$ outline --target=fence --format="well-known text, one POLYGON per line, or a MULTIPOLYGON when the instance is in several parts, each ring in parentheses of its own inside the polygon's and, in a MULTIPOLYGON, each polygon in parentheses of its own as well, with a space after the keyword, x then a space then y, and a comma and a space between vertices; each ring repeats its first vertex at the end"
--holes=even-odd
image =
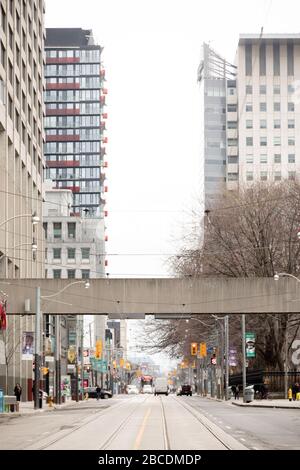
MULTIPOLYGON (((258 384, 266 384, 269 392, 278 394, 279 395, 284 394, 285 371, 275 371, 253 370, 247 370, 247 380, 246 378, 247 385, 258 384)), ((288 387, 297 382, 300 383, 300 371, 290 371, 287 373, 288 377, 288 387)), ((243 381, 242 374, 234 374, 229 377, 229 385, 239 385, 240 388, 242 388, 243 381)))

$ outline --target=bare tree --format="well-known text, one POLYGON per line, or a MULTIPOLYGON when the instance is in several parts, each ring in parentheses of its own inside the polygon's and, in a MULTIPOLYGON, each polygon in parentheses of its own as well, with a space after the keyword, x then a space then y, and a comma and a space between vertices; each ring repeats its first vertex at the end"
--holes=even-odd
MULTIPOLYGON (((256 184, 247 187, 237 192, 228 191, 221 195, 213 208, 206 217, 203 244, 199 244, 200 236, 195 237, 195 245, 189 248, 184 247, 180 253, 172 259, 172 265, 175 272, 182 276, 229 277, 272 277, 276 271, 298 275, 300 268, 300 243, 297 236, 300 226, 300 184, 295 181, 286 181, 280 184, 256 184)), ((299 315, 277 315, 247 315, 248 327, 255 330, 257 334, 257 349, 266 366, 283 370, 285 343, 287 337, 289 349, 300 324, 299 315)), ((235 328, 240 339, 240 326, 237 321, 235 328)))
POLYGON ((16 357, 16 353, 20 348, 21 339, 20 328, 16 331, 13 318, 9 316, 6 329, 0 330, 0 341, 2 341, 2 347, 5 369, 5 390, 6 396, 8 393, 8 384, 9 368, 13 365, 13 361, 14 361, 16 357))

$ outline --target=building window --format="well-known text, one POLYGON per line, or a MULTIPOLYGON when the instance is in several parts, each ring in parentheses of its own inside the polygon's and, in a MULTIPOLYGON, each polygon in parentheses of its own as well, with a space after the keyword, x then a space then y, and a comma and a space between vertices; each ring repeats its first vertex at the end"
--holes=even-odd
POLYGON ((295 163, 295 154, 288 154, 288 163, 295 163))
POLYGON ((13 101, 9 93, 8 96, 8 112, 9 116, 13 121, 13 101))
POLYGON ((280 129, 281 125, 281 123, 280 119, 275 119, 274 122, 274 129, 280 129))
POLYGON ((75 248, 68 248, 68 260, 75 260, 75 250, 76 252, 75 248))
POLYGON ((281 107, 280 106, 280 102, 274 102, 273 106, 274 108, 274 112, 280 112, 281 107))
POLYGON ((273 94, 280 94, 280 85, 276 84, 277 85, 273 85, 273 94))
POLYGON ((250 44, 246 44, 245 47, 245 68, 246 76, 251 76, 252 74, 252 45, 250 44))
POLYGON ((253 137, 246 137, 246 146, 253 146, 253 137))
POLYGON ((235 121, 228 121, 227 124, 227 128, 230 129, 237 129, 237 122, 235 121))
POLYGON ((265 102, 260 102, 260 112, 266 112, 267 110, 267 103, 265 102))
POLYGON ((260 139, 260 146, 267 146, 267 137, 265 136, 261 136, 260 139))
POLYGON ((246 120, 246 129, 252 129, 253 127, 253 121, 251 120, 246 120))
POLYGON ((291 180, 295 180, 296 176, 296 172, 294 171, 289 171, 288 174, 288 179, 291 180))
POLYGON ((238 173, 228 173, 228 181, 237 181, 238 179, 238 173))
POLYGON ((82 275, 82 279, 89 279, 90 277, 90 270, 88 269, 82 269, 81 271, 82 275))
POLYGON ((265 43, 261 43, 259 51, 259 64, 260 76, 265 76, 266 74, 266 47, 265 43))
POLYGON ((237 105, 233 104, 228 104, 227 107, 227 111, 230 112, 237 112, 237 105))
POLYGON ((288 111, 290 112, 294 112, 295 110, 294 102, 288 102, 288 111))
POLYGON ((282 172, 278 171, 274 173, 274 180, 277 181, 281 181, 281 173, 282 172))
POLYGON ((293 43, 288 43, 287 46, 287 72, 288 76, 293 76, 294 74, 294 47, 293 43))
POLYGON ((61 248, 53 248, 53 259, 58 260, 58 259, 61 260, 61 248))
POLYGON ((59 269, 54 269, 53 272, 53 278, 56 279, 61 279, 61 270, 59 269))
POLYGON ((6 70, 6 51, 4 46, 1 40, 1 50, 0 48, 1 56, 1 63, 4 69, 5 68, 6 70))
POLYGON ((265 119, 261 119, 260 122, 260 129, 266 129, 267 127, 267 120, 265 119))
POLYGON ((247 171, 246 174, 246 180, 249 181, 253 181, 253 172, 247 171))
POLYGON ((60 223, 53 223, 53 235, 55 239, 61 239, 62 235, 62 224, 60 223))
POLYGON ((274 163, 281 163, 281 154, 274 154, 274 163))
POLYGON ((246 103, 246 112, 251 112, 253 111, 253 107, 252 103, 246 103))
POLYGON ((279 136, 274 136, 273 141, 273 145, 276 146, 280 146, 281 144, 281 137, 279 136))
POLYGON ((246 85, 246 94, 248 95, 252 95, 252 85, 246 85))
POLYGON ((48 224, 49 223, 45 222, 44 221, 43 226, 45 239, 47 240, 48 225, 48 224))
POLYGON ((75 279, 75 270, 73 269, 69 269, 68 271, 67 269, 68 279, 75 279))
POLYGON ((90 248, 81 248, 82 259, 89 260, 90 258, 90 248))
POLYGON ((238 144, 238 143, 237 139, 228 139, 228 147, 237 146, 238 144))
POLYGON ((280 46, 278 42, 274 42, 276 43, 273 43, 273 72, 274 76, 279 76, 280 74, 280 46))
POLYGON ((290 129, 294 129, 295 127, 295 120, 293 119, 288 119, 288 128, 290 129))
POLYGON ((75 240, 76 236, 76 223, 71 222, 69 223, 68 224, 68 238, 74 238, 75 240))
POLYGON ((267 179, 267 172, 265 171, 261 171, 260 174, 260 180, 262 181, 266 181, 267 179))
POLYGON ((260 157, 260 163, 262 164, 266 164, 267 162, 267 155, 265 154, 261 154, 260 157))
POLYGON ((253 155, 249 155, 251 154, 247 155, 246 156, 246 163, 251 164, 253 164, 253 155))
POLYGON ((294 146, 295 144, 295 137, 288 137, 288 145, 290 146, 294 146))
POLYGON ((260 85, 260 94, 262 95, 266 95, 267 89, 266 90, 266 85, 260 85))
POLYGON ((288 84, 288 94, 293 94, 295 92, 295 88, 293 84, 288 84))

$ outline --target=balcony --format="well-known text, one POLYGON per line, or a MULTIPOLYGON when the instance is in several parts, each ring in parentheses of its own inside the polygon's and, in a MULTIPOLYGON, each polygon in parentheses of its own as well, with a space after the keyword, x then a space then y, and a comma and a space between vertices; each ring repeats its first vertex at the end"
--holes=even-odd
POLYGON ((80 162, 78 161, 47 161, 46 163, 46 167, 51 168, 63 168, 68 167, 66 168, 78 167, 80 166, 80 162))
POLYGON ((80 63, 80 58, 78 57, 71 57, 73 58, 67 57, 47 57, 46 60, 46 64, 67 64, 80 63))
POLYGON ((78 89, 80 88, 80 84, 75 82, 71 82, 73 83, 47 83, 46 86, 46 90, 69 90, 78 89))
POLYGON ((65 142, 74 141, 78 141, 80 140, 80 136, 78 135, 46 135, 46 142, 65 142))
POLYGON ((61 116, 70 115, 78 115, 80 114, 80 110, 79 108, 67 109, 61 109, 55 108, 57 109, 46 109, 46 116, 58 116, 63 115, 61 116))

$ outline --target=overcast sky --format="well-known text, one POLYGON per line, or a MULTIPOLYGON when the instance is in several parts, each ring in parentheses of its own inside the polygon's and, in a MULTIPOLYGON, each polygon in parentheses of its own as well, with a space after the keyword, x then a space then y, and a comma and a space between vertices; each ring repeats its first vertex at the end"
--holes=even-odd
POLYGON ((199 92, 196 78, 202 41, 206 41, 229 61, 234 61, 239 33, 259 33, 263 25, 265 33, 271 32, 294 33, 299 32, 300 7, 298 0, 232 0, 207 2, 200 0, 48 0, 46 4, 46 27, 80 27, 93 30, 96 40, 104 47, 103 60, 106 71, 108 94, 107 98, 108 130, 107 160, 109 165, 108 178, 107 208, 109 215, 107 222, 107 232, 109 239, 107 247, 110 276, 163 276, 168 274, 167 256, 154 256, 158 253, 173 254, 178 248, 181 237, 189 227, 191 206, 196 207, 201 196, 199 187, 200 175, 199 148, 200 144, 199 127, 199 92))
POLYGON ((107 146, 108 178, 107 209, 109 213, 107 220, 107 248, 109 264, 107 270, 111 276, 152 276, 167 275, 166 257, 155 255, 160 253, 168 255, 176 251, 183 233, 188 227, 191 206, 197 206, 201 193, 199 189, 200 173, 199 150, 199 96, 196 76, 202 41, 207 42, 230 61, 234 60, 239 33, 259 32, 263 25, 265 32, 299 32, 299 4, 296 0, 250 1, 233 0, 208 2, 192 0, 47 0, 46 5, 46 27, 79 27, 93 29, 97 41, 104 47, 103 60, 106 71, 108 93, 106 110, 108 114, 107 131, 109 142, 107 146))

